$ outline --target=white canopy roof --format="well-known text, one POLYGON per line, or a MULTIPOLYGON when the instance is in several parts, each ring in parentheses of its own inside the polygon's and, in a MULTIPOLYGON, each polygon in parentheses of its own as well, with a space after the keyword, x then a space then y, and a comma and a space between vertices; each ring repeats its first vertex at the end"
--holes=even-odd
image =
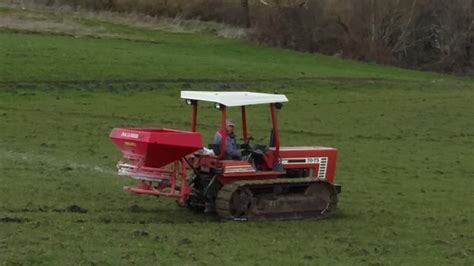
POLYGON ((249 105, 263 104, 272 103, 277 103, 288 102, 287 96, 280 94, 258 93, 250 92, 232 91, 234 92, 200 91, 181 91, 181 98, 184 99, 204 101, 219 103, 229 107, 249 105))

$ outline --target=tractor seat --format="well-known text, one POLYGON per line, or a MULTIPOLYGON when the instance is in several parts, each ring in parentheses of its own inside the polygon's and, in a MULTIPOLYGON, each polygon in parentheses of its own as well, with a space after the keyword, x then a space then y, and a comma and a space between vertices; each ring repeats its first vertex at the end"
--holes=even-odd
POLYGON ((220 156, 220 145, 218 144, 210 144, 209 143, 208 148, 214 151, 214 154, 218 156, 219 154, 220 156))

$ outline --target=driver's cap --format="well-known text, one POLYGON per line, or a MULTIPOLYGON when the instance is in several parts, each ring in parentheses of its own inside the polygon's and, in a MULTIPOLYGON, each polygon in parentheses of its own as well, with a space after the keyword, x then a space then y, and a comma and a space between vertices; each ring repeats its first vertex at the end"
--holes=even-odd
POLYGON ((227 119, 226 120, 226 126, 234 126, 235 128, 235 123, 233 119, 229 118, 227 119))

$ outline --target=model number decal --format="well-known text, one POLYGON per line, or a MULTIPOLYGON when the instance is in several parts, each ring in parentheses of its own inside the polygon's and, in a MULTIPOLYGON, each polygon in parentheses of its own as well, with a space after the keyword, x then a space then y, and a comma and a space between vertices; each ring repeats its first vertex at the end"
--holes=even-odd
POLYGON ((125 137, 130 138, 137 139, 139 138, 139 134, 138 133, 122 132, 121 135, 121 137, 125 137))
POLYGON ((320 163, 321 158, 317 157, 313 157, 315 158, 305 158, 306 163, 312 164, 313 163, 320 163))
POLYGON ((284 165, 302 165, 300 164, 307 165, 311 165, 318 164, 319 166, 317 171, 316 176, 320 178, 326 178, 327 167, 328 161, 328 157, 308 157, 304 158, 282 158, 280 162, 284 165))
POLYGON ((282 158, 281 161, 282 164, 321 164, 324 160, 324 162, 327 161, 327 157, 308 157, 306 158, 282 158))

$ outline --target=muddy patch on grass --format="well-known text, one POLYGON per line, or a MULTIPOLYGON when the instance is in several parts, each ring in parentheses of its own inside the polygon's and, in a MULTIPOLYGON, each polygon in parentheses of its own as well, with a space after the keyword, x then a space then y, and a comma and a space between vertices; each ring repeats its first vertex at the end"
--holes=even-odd
POLYGON ((186 238, 184 238, 182 239, 178 242, 180 245, 190 245, 192 243, 190 239, 186 238))
POLYGON ((138 229, 133 231, 133 235, 136 237, 145 237, 149 236, 149 232, 144 230, 138 229))
POLYGON ((65 212, 70 213, 87 213, 88 211, 88 210, 77 205, 71 205, 67 207, 62 209, 53 209, 54 212, 65 213, 65 212))
POLYGON ((0 223, 17 223, 21 224, 25 223, 30 222, 30 219, 26 218, 14 217, 1 217, 0 219, 0 223))
POLYGON ((149 210, 146 209, 142 207, 135 204, 134 204, 132 205, 128 208, 128 210, 129 212, 136 213, 150 212, 154 212, 154 209, 153 211, 149 210))
POLYGON ((2 210, 4 210, 11 213, 28 213, 43 212, 47 212, 49 211, 49 207, 39 207, 37 208, 26 208, 16 209, 12 209, 6 208, 2 210))

